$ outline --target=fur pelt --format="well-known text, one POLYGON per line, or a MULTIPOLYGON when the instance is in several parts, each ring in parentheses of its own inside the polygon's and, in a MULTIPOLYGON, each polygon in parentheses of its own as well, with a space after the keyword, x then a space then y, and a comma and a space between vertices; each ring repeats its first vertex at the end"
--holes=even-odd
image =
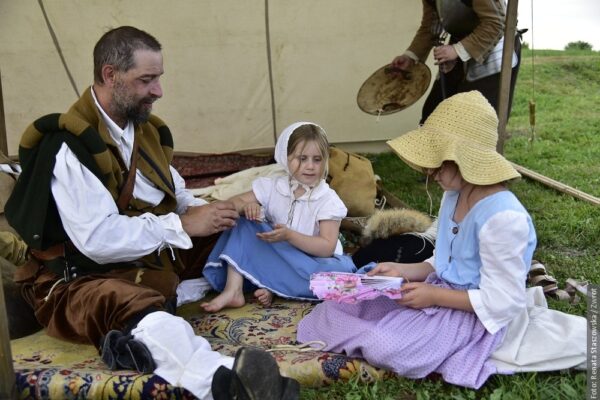
POLYGON ((371 242, 372 240, 412 232, 424 232, 432 225, 432 219, 425 214, 416 210, 408 209, 389 209, 387 210, 378 210, 369 218, 363 231, 361 241, 363 245, 371 242))

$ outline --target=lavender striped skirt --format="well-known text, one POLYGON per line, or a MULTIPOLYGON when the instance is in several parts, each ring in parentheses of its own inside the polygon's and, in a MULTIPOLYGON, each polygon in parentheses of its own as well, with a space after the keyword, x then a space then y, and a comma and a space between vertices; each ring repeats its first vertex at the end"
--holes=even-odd
MULTIPOLYGON (((459 310, 437 307, 414 309, 401 306, 386 297, 379 298, 354 304, 342 304, 331 301, 326 301, 316 306, 311 313, 302 319, 298 327, 297 339, 300 343, 319 339, 327 344, 325 350, 340 353, 346 353, 349 357, 363 358, 372 365, 391 370, 402 376, 410 378, 422 378, 433 372, 441 374, 445 381, 454 384, 474 388, 480 388, 490 375, 498 372, 489 357, 502 341, 504 334, 504 329, 493 335, 487 332, 475 314, 459 310)), ((450 287, 443 281, 435 277, 430 283, 440 286, 450 287)))

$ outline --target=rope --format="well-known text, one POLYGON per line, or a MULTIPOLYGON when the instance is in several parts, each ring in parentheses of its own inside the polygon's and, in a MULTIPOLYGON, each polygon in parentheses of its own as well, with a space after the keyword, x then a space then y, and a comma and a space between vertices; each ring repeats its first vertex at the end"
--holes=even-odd
POLYGON ((60 283, 65 282, 66 282, 65 278, 62 278, 58 280, 53 284, 48 293, 44 298, 44 302, 47 302, 49 299, 51 295, 54 290, 60 283))
POLYGON ((50 22, 44 7, 42 0, 38 0, 39 5, 40 7, 47 26, 51 37, 59 56, 69 80, 78 98, 81 97, 77 87, 73 77, 69 69, 63 54, 59 43, 55 33, 50 22))
POLYGON ((535 125, 536 123, 535 118, 536 114, 535 91, 535 64, 534 39, 534 34, 533 23, 534 19, 533 8, 533 0, 531 0, 531 51, 532 73, 532 91, 531 98, 529 102, 529 114, 530 132, 530 136, 528 140, 529 145, 532 146, 535 139, 535 125))
POLYGON ((316 340, 314 341, 310 341, 300 344, 289 344, 277 345, 273 346, 269 349, 265 350, 268 352, 279 351, 290 351, 301 352, 318 351, 322 351, 326 347, 326 343, 322 341, 316 340))

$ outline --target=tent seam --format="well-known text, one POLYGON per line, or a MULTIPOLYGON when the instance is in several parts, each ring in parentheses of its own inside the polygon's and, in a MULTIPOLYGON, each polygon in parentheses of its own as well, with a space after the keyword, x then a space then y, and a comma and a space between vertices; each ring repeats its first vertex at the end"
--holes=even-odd
POLYGON ((271 107, 273 130, 273 139, 275 144, 277 140, 277 134, 276 111, 275 100, 273 79, 272 64, 271 49, 270 36, 269 13, 269 0, 265 0, 265 26, 266 40, 267 60, 268 70, 269 84, 271 99, 271 107))

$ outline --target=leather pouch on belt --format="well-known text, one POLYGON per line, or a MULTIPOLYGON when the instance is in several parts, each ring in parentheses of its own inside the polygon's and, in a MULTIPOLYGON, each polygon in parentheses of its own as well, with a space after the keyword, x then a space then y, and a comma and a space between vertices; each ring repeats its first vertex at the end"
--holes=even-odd
POLYGON ((39 271, 41 267, 41 263, 37 260, 35 258, 31 257, 26 263, 16 268, 14 275, 14 282, 18 283, 33 282, 39 271))

